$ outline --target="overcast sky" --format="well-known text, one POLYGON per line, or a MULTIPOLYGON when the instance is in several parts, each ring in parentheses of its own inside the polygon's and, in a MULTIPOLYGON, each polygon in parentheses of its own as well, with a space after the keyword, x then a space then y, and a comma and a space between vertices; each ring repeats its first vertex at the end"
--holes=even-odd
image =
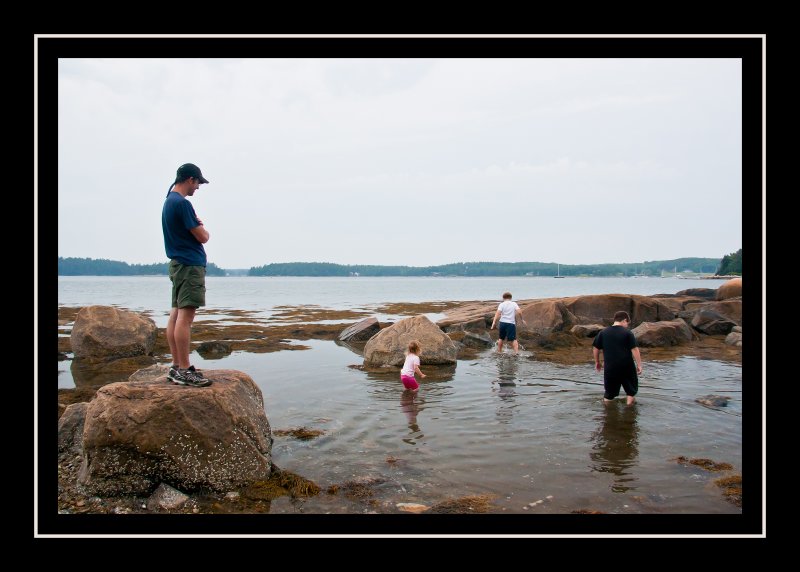
POLYGON ((102 258, 138 263, 165 262, 160 209, 180 163, 195 162, 209 181, 190 199, 212 238, 206 245, 209 260, 224 268, 247 268, 273 262, 307 261, 423 266, 463 261, 537 261, 567 264, 646 261, 692 256, 719 258, 742 247, 742 71, 740 59, 60 59, 58 69, 58 252, 60 256, 102 258))

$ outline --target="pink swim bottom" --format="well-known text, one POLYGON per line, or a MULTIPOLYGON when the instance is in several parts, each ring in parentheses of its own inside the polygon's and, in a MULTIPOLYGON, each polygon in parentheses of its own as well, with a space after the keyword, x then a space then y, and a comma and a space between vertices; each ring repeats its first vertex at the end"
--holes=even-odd
POLYGON ((418 389, 419 385, 415 378, 410 376, 401 375, 401 380, 405 388, 411 390, 418 389))

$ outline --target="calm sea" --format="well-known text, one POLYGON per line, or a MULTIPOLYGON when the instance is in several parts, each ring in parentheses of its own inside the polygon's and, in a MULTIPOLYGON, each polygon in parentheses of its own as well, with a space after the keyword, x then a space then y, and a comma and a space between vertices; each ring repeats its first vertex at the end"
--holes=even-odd
MULTIPOLYGON (((350 278, 272 277, 208 277, 207 282, 206 309, 247 310, 268 318, 276 306, 315 306, 334 309, 371 309, 389 302, 413 302, 475 300, 500 300, 504 291, 511 291, 515 300, 609 293, 642 294, 674 293, 687 288, 717 288, 724 280, 661 278, 572 278, 556 279, 552 277, 472 278, 450 277, 354 277, 350 278)), ((65 306, 80 306, 94 304, 113 305, 137 311, 149 311, 160 328, 165 326, 170 304, 170 282, 167 276, 149 277, 99 277, 63 276, 58 278, 58 304, 65 306)), ((204 319, 200 311, 196 319, 204 319)))
MULTIPOLYGON (((273 455, 276 465, 303 475, 325 487, 364 476, 378 479, 373 505, 339 495, 322 494, 305 500, 282 498, 272 503, 271 512, 394 512, 396 502, 431 504, 460 495, 492 494, 492 512, 567 513, 576 510, 595 510, 610 513, 741 513, 741 509, 726 501, 713 480, 720 475, 677 463, 674 458, 683 456, 731 463, 737 472, 741 470, 742 402, 742 373, 740 364, 687 357, 661 362, 645 360, 638 403, 629 409, 620 403, 602 405, 602 377, 594 372, 589 353, 585 365, 569 366, 537 361, 529 348, 516 358, 487 351, 470 360, 459 360, 454 373, 431 372, 414 398, 404 393, 396 372, 374 374, 347 367, 363 363, 360 354, 330 341, 302 341, 310 350, 257 354, 237 352, 218 360, 204 360, 194 351, 191 361, 203 369, 236 369, 249 373, 264 393, 265 409, 273 429, 303 426, 324 430, 324 436, 308 441, 275 436, 273 455), (694 399, 711 393, 731 397, 728 407, 713 409, 702 406, 694 399)), ((266 319, 278 306, 309 305, 334 309, 373 309, 385 303, 460 300, 497 300, 506 289, 519 299, 607 293, 649 294, 672 293, 691 287, 716 288, 722 281, 666 278, 296 278, 211 277, 207 282, 207 300, 211 309, 249 310, 266 319)), ((105 304, 146 312, 163 328, 169 307, 170 283, 167 277, 58 277, 58 304, 66 306, 105 304)), ((69 361, 59 362, 58 387, 74 387, 69 361)))

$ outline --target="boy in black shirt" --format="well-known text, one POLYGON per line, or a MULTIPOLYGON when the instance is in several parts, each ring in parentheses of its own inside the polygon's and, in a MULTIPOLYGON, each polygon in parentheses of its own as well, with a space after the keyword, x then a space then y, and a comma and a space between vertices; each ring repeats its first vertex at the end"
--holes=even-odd
POLYGON ((609 402, 619 395, 620 387, 624 389, 627 396, 627 405, 633 404, 638 390, 638 374, 642 374, 641 356, 634 334, 628 330, 630 323, 630 318, 627 312, 619 311, 614 316, 614 323, 597 334, 592 344, 596 371, 604 370, 604 403, 609 402), (602 349, 605 366, 601 365, 599 356, 602 349))

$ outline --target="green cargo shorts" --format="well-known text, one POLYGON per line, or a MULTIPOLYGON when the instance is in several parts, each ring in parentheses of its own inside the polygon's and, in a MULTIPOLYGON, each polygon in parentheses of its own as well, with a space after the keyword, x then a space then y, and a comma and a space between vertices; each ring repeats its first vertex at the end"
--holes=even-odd
POLYGON ((205 281, 206 269, 204 266, 190 265, 184 265, 172 259, 169 265, 169 275, 172 282, 172 307, 182 308, 187 307, 199 307, 205 305, 205 281))

